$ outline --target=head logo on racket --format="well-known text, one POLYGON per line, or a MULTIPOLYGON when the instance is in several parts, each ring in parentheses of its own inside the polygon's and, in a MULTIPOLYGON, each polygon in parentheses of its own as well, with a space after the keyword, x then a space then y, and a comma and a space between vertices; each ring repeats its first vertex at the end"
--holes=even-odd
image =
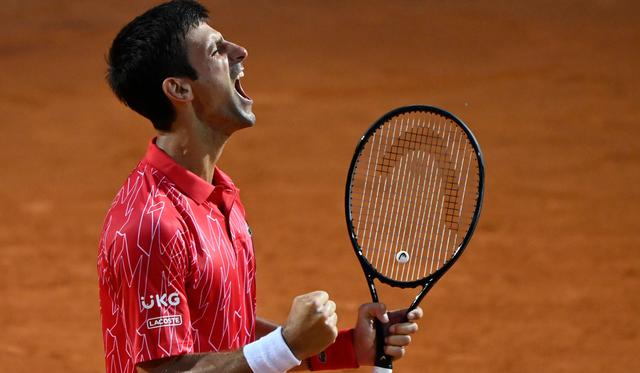
POLYGON ((403 251, 399 251, 396 255, 396 259, 399 263, 404 264, 408 262, 410 258, 408 253, 406 251, 402 250, 403 251))

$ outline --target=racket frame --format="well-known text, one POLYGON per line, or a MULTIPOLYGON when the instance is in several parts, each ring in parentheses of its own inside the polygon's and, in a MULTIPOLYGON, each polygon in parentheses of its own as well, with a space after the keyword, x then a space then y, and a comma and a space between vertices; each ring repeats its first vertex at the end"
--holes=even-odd
MULTIPOLYGON (((415 288, 422 286, 420 293, 415 297, 408 309, 407 313, 416 308, 427 293, 440 278, 458 259, 466 247, 476 228, 481 210, 484 193, 484 159, 476 138, 466 124, 454 115, 447 111, 433 106, 421 105, 411 105, 394 109, 381 117, 364 133, 357 146, 348 171, 345 193, 345 214, 348 232, 353 247, 367 280, 369 291, 373 302, 380 302, 374 282, 375 279, 390 286, 398 288, 415 288), (477 204, 468 230, 463 240, 450 259, 440 268, 424 278, 412 281, 398 281, 385 276, 375 269, 364 256, 362 249, 358 243, 352 219, 351 208, 351 188, 353 181, 353 173, 360 155, 368 141, 379 128, 393 117, 412 112, 429 112, 452 120, 465 132, 477 156, 478 162, 478 191, 477 204)), ((381 323, 376 321, 376 366, 391 369, 392 365, 390 357, 384 355, 384 328, 381 323)))

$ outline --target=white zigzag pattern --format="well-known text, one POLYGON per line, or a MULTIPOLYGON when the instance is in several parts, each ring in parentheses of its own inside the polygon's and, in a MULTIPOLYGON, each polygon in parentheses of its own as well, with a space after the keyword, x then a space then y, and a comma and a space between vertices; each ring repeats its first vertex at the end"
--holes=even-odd
POLYGON ((250 237, 245 239, 247 247, 237 248, 230 241, 242 235, 247 236, 248 227, 237 205, 232 208, 229 218, 229 233, 223 217, 213 205, 198 205, 184 197, 160 172, 145 164, 141 164, 130 176, 116 196, 105 221, 98 259, 101 292, 107 294, 110 301, 102 300, 101 309, 103 321, 106 366, 109 372, 134 372, 134 361, 153 359, 185 352, 216 351, 243 346, 253 338, 255 323, 255 311, 253 251, 250 237), (186 298, 181 297, 181 304, 160 309, 160 316, 183 314, 183 325, 165 327, 149 330, 146 325, 147 318, 158 316, 156 309, 143 309, 139 301, 155 295, 172 293, 176 289, 180 290, 186 298), (207 337, 206 346, 200 344, 203 336, 207 337), (158 277, 158 263, 163 263, 158 277), (123 333, 129 326, 135 329, 123 333), (236 299, 233 288, 241 299, 236 299), (139 314, 130 314, 134 308, 139 314), (243 313, 249 320, 242 320, 243 313), (209 210, 203 215, 202 208, 209 210))

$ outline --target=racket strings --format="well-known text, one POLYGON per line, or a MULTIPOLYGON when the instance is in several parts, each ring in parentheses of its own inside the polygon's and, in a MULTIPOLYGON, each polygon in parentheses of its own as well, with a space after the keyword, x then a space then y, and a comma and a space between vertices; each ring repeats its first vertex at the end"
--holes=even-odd
POLYGON ((379 128, 368 140, 358 158, 351 185, 351 209, 355 232, 364 255, 376 270, 385 276, 398 281, 412 281, 426 277, 440 268, 455 254, 468 230, 477 201, 477 195, 466 194, 470 190, 477 190, 478 178, 478 162, 473 148, 464 131, 454 122, 449 119, 432 114, 420 113, 408 113, 390 120, 379 128))

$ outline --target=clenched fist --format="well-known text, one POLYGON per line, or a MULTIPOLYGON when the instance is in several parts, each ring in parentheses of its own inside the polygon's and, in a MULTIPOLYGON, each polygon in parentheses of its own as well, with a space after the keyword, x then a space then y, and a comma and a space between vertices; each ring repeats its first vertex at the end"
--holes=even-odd
POLYGON ((329 299, 328 293, 321 291, 316 291, 310 293, 298 296, 294 300, 288 317, 283 327, 283 337, 297 358, 303 360, 311 356, 318 354, 335 341, 338 333, 336 307, 335 303, 329 299))

